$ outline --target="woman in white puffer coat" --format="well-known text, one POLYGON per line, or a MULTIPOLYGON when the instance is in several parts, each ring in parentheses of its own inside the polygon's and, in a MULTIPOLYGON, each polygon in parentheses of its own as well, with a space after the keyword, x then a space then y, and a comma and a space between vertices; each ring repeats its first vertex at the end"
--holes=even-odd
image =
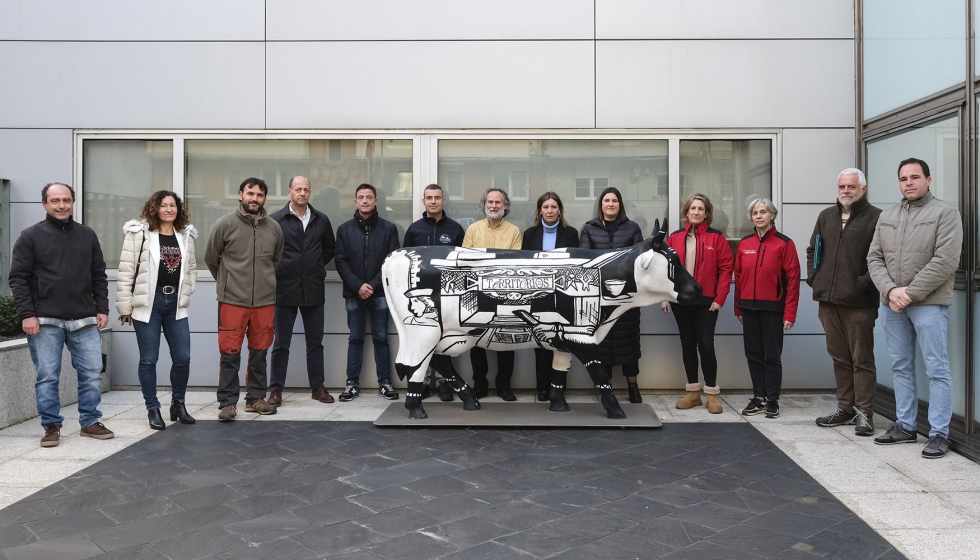
POLYGON ((170 420, 192 425, 196 420, 187 412, 184 400, 189 376, 190 350, 190 334, 187 316, 190 297, 196 287, 195 227, 188 223, 188 215, 179 196, 174 192, 163 190, 153 194, 143 207, 140 220, 131 220, 123 226, 125 237, 120 258, 117 280, 117 308, 121 324, 131 323, 135 330, 140 353, 138 375, 151 429, 163 430, 166 426, 160 411, 160 403, 157 397, 156 368, 159 354, 161 329, 169 346, 172 362, 170 377, 172 396, 170 420))

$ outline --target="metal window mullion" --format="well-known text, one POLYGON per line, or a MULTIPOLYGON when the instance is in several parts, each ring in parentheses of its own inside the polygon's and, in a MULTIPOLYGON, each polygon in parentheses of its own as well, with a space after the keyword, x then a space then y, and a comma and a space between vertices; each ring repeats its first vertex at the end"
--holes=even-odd
POLYGON ((679 147, 680 143, 680 137, 676 136, 668 137, 668 216, 669 228, 664 228, 668 231, 675 231, 680 228, 680 151, 679 147))
POLYGON ((177 195, 186 200, 185 191, 185 166, 186 162, 185 147, 185 140, 181 137, 175 137, 172 141, 173 161, 172 168, 173 172, 172 189, 177 195))

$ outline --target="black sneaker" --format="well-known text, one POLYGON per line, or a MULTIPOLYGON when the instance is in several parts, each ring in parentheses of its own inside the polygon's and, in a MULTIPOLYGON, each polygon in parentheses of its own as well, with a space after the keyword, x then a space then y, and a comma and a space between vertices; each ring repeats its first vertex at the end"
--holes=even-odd
POLYGON ((855 434, 859 436, 870 436, 874 434, 874 426, 871 414, 865 414, 861 412, 857 412, 855 416, 856 423, 855 434))
POLYGON ((929 438, 927 443, 922 450, 922 457, 929 459, 936 459, 944 457, 947 453, 949 448, 948 440, 944 436, 937 434, 929 438))
POLYGON ((741 415, 748 416, 755 415, 764 412, 766 409, 766 399, 762 397, 753 397, 747 406, 742 410, 741 415))
POLYGON ((778 400, 772 399, 766 401, 765 416, 767 418, 777 418, 779 415, 779 409, 778 400))
POLYGON ((454 390, 450 385, 448 381, 443 379, 437 383, 437 388, 440 401, 445 402, 450 402, 454 400, 454 390))
POLYGON ((359 387, 351 383, 348 383, 345 388, 343 392, 339 396, 339 400, 342 402, 347 402, 351 401, 359 396, 359 387))
POLYGON ((381 384, 379 387, 379 394, 388 400, 396 400, 399 398, 399 394, 394 390, 391 384, 381 384))
POLYGON ((917 441, 917 433, 914 431, 909 431, 901 427, 897 421, 890 426, 882 436, 875 438, 874 443, 881 445, 888 445, 904 443, 913 443, 917 441))
POLYGON ((823 427, 834 427, 843 425, 847 425, 855 423, 857 414, 854 410, 849 411, 838 408, 833 414, 825 416, 819 417, 816 420, 816 425, 823 427))

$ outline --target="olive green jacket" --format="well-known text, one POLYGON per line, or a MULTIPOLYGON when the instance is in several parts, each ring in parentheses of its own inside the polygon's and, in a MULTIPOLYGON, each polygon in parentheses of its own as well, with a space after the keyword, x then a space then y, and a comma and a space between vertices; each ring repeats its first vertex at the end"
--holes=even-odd
POLYGON ((217 301, 224 303, 251 308, 273 305, 276 301, 276 270, 282 257, 283 247, 283 235, 279 224, 268 216, 264 208, 260 212, 260 219, 256 222, 251 215, 244 213, 240 205, 235 211, 225 215, 215 221, 206 245, 205 262, 216 281, 217 301))

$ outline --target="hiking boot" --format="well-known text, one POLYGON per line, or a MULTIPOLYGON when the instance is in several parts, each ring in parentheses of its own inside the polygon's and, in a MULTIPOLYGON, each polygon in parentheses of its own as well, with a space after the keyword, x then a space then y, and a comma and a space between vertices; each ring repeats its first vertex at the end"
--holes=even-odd
POLYGON ((855 417, 856 423, 855 434, 861 436, 870 436, 874 434, 874 427, 871 414, 865 414, 859 411, 858 410, 855 417))
POLYGON ((277 407, 270 405, 265 399, 257 399, 259 400, 246 401, 245 412, 256 413, 263 415, 271 415, 277 413, 277 407))
POLYGON ((741 415, 747 416, 756 415, 765 411, 766 409, 766 399, 762 397, 753 397, 745 408, 742 410, 741 415))
POLYGON ((765 413, 765 417, 770 419, 779 417, 779 409, 778 400, 774 399, 766 401, 765 413))
POLYGON ((440 401, 445 402, 450 402, 454 400, 454 392, 448 381, 443 379, 438 382, 437 385, 438 394, 440 401))
POLYGON ((113 439, 114 433, 107 428, 101 422, 97 422, 89 426, 81 429, 79 435, 83 437, 88 437, 101 440, 113 439))
POLYGON ((906 443, 913 443, 917 441, 917 433, 914 431, 905 430, 897 421, 890 426, 882 436, 875 438, 874 443, 881 445, 888 445, 906 443))
POLYGON ((359 396, 359 387, 351 383, 348 383, 345 388, 343 392, 339 396, 339 400, 342 402, 347 402, 351 401, 359 396))
POLYGON ((270 394, 267 402, 272 406, 278 407, 282 405, 282 390, 271 390, 270 394))
POLYGON ((45 426, 45 433, 40 442, 40 447, 54 447, 59 445, 60 441, 60 434, 61 424, 54 423, 45 426))
POLYGON ((221 408, 219 411, 218 418, 219 422, 229 422, 234 421, 237 415, 237 410, 236 406, 232 404, 221 408))
POLYGON ((830 415, 819 417, 815 420, 816 425, 823 427, 834 427, 844 425, 855 424, 857 413, 852 410, 850 411, 838 408, 835 412, 830 415))
POLYGON ((948 441, 943 435, 937 434, 930 437, 927 442, 922 451, 922 457, 929 459, 936 459, 944 457, 947 454, 949 447, 948 441))
MULTIPOLYGON (((311 397, 314 400, 316 400, 322 403, 334 403, 335 399, 334 398, 325 387, 321 387, 312 390, 311 397)), ((271 405, 271 398, 270 403, 271 405)))
POLYGON ((381 384, 379 387, 379 394, 388 400, 396 400, 399 398, 399 394, 395 391, 391 384, 381 384))

